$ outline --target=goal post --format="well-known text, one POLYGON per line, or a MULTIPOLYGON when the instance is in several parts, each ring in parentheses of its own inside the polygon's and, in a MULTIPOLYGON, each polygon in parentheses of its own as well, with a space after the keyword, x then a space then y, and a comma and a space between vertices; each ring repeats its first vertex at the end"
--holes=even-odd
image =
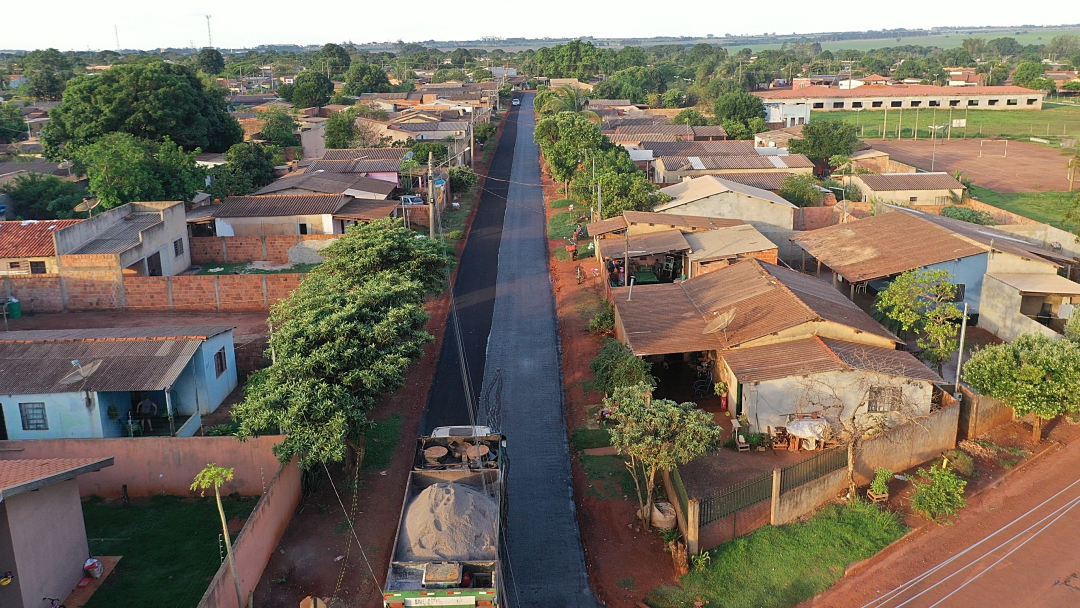
POLYGON ((1007 157, 1007 153, 1008 139, 981 139, 980 144, 979 158, 986 156, 999 156, 994 152, 998 151, 1002 151, 1001 157, 1007 157))

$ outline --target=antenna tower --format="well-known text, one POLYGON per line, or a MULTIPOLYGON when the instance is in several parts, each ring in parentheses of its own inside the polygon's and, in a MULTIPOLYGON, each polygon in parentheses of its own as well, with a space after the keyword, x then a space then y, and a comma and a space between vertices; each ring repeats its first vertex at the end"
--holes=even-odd
POLYGON ((211 24, 210 26, 211 15, 207 14, 206 16, 208 35, 208 39, 209 45, 212 49, 213 45, 212 41, 211 24))
POLYGON ((120 46, 118 34, 118 29, 116 25, 114 25, 114 31, 116 43, 116 48, 118 54, 120 51, 120 46))

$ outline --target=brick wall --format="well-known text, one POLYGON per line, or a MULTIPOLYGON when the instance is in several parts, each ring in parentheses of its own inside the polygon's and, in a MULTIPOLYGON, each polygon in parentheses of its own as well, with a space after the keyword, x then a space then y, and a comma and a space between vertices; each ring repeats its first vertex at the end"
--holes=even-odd
POLYGON ((333 234, 314 234, 309 235, 226 236, 222 237, 190 237, 192 264, 202 265, 262 261, 269 261, 277 263, 288 263, 288 250, 304 240, 332 240, 342 236, 333 234))
POLYGON ((124 292, 120 277, 118 256, 109 254, 58 255, 60 275, 66 299, 65 306, 66 310, 95 310, 121 308, 124 306, 124 292))
POLYGON ((154 311, 169 310, 169 281, 171 277, 125 277, 123 284, 125 292, 126 305, 129 309, 145 311, 154 311))
POLYGON ((215 277, 217 281, 219 311, 249 311, 266 310, 269 306, 266 297, 264 286, 264 275, 252 274, 245 275, 224 275, 215 277))
POLYGON ((63 298, 59 276, 55 275, 34 276, 30 275, 8 275, 3 278, 3 295, 19 299, 24 314, 38 312, 42 313, 53 312, 59 312, 63 310, 63 298))

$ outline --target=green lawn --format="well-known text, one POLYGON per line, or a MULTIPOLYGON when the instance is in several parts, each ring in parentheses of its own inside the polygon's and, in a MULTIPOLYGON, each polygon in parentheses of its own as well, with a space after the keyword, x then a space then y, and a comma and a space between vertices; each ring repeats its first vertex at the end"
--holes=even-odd
POLYGON ((622 498, 624 496, 635 497, 635 487, 633 479, 626 467, 623 459, 618 456, 595 456, 581 455, 582 462, 589 484, 588 493, 593 496, 602 500, 622 498))
POLYGON ((253 268, 250 262, 239 262, 241 263, 219 264, 206 264, 195 274, 203 275, 257 274, 305 273, 309 273, 318 264, 305 264, 299 263, 287 268, 273 270, 253 268), (210 270, 218 268, 223 269, 216 272, 210 270))
POLYGON ((1042 192, 1001 193, 974 185, 971 189, 972 196, 980 201, 1035 220, 1040 221, 1068 231, 1076 227, 1066 226, 1063 222, 1064 215, 1072 206, 1077 193, 1049 191, 1042 192))
POLYGON ((370 470, 379 470, 388 468, 392 463, 394 452, 401 438, 401 430, 403 417, 399 412, 372 424, 365 434, 366 439, 365 450, 362 468, 370 470))
MULTIPOLYGON (((83 511, 91 553, 95 555, 123 556, 116 569, 100 589, 95 592, 86 608, 102 608, 120 606, 190 607, 197 604, 220 565, 220 546, 221 523, 212 495, 202 499, 190 501, 179 497, 157 496, 150 499, 149 504, 126 506, 119 502, 106 502, 95 498, 83 503, 83 511)), ((245 517, 254 509, 258 499, 224 497, 223 502, 227 518, 245 517)))
POLYGON ((575 215, 569 212, 561 212, 553 215, 548 222, 548 239, 568 239, 572 237, 577 225, 575 215))
POLYGON ((442 213, 441 218, 444 233, 448 241, 455 241, 464 237, 465 231, 465 227, 468 216, 479 195, 478 191, 480 187, 478 184, 471 187, 467 192, 463 193, 457 201, 459 208, 455 210, 450 206, 442 213))
POLYGON ((611 445, 611 438, 608 429, 592 429, 580 427, 572 430, 570 438, 571 447, 573 451, 580 451, 593 448, 606 447, 611 445))
MULTIPOLYGON (((1063 34, 1080 34, 1077 29, 1045 30, 1036 29, 1028 30, 1019 27, 992 31, 956 32, 945 34, 896 38, 830 41, 821 42, 822 50, 834 51, 845 49, 852 49, 864 51, 907 45, 936 46, 945 49, 959 47, 963 39, 971 37, 980 37, 988 40, 1001 37, 1015 38, 1021 45, 1036 44, 1048 44, 1053 37, 1063 34)), ((779 49, 781 44, 737 44, 723 45, 723 38, 714 38, 707 41, 714 44, 720 44, 730 49, 738 50, 748 47, 756 51, 779 49)))
MULTIPOLYGON (((1027 140, 1031 136, 1043 138, 1063 136, 1080 137, 1080 106, 1056 105, 1036 111, 1028 110, 953 110, 951 114, 953 119, 967 118, 967 138, 976 138, 1008 136, 1027 140)), ((896 127, 901 126, 901 139, 912 139, 918 117, 919 138, 930 138, 930 125, 949 125, 950 109, 923 108, 918 110, 904 109, 901 123, 901 111, 893 110, 888 111, 888 124, 884 124, 886 114, 883 110, 815 112, 814 119, 837 119, 859 125, 860 137, 880 139, 883 126, 887 132, 887 139, 896 139, 896 127)), ((964 128, 954 128, 952 132, 952 138, 963 137, 965 132, 964 128)))
POLYGON ((714 606, 740 606, 759 608, 781 608, 795 605, 825 590, 841 577, 849 563, 868 558, 901 537, 907 531, 898 517, 867 503, 858 501, 846 506, 829 506, 809 520, 779 527, 765 526, 748 536, 729 541, 710 551, 710 563, 704 571, 694 571, 681 578, 682 588, 664 586, 653 590, 646 599, 647 604, 656 608, 690 607, 699 598, 714 606))

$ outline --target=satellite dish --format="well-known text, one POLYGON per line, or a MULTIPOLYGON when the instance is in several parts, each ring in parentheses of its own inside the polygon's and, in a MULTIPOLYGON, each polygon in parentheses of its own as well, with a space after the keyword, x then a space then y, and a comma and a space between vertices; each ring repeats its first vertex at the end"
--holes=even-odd
POLYGON ((721 314, 708 323, 702 334, 707 334, 714 333, 718 331, 726 331, 727 328, 732 321, 737 311, 737 307, 733 307, 725 313, 721 314))
POLYGON ((87 212, 89 213, 100 204, 101 200, 98 198, 93 199, 87 198, 83 198, 81 203, 77 204, 74 209, 75 211, 80 212, 87 212))
POLYGON ((414 153, 410 150, 411 151, 406 152, 403 157, 403 160, 409 160, 413 158, 414 153))
POLYGON ((80 365, 77 360, 72 362, 77 368, 60 380, 58 384, 66 385, 84 381, 97 371, 102 363, 102 360, 97 360, 85 366, 80 365))

